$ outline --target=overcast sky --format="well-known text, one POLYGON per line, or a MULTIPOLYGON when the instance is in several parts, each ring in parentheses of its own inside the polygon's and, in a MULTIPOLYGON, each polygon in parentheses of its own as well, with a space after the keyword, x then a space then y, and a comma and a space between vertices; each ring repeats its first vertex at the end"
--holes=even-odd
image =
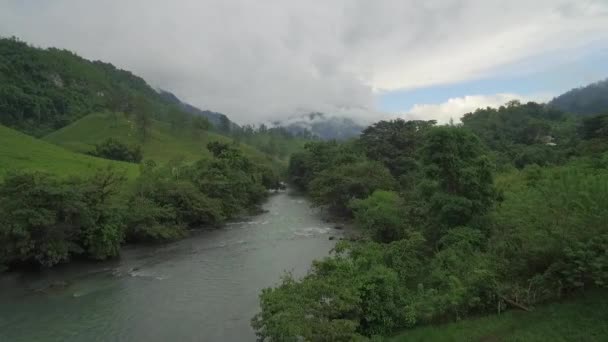
POLYGON ((403 0, 298 0, 104 0, 0 0, 0 35, 18 37, 37 46, 52 46, 70 49, 87 58, 107 61, 144 77, 151 85, 172 91, 182 99, 202 108, 224 112, 239 123, 253 123, 314 111, 345 115, 368 121, 397 116, 447 120, 479 106, 498 105, 512 98, 546 100, 564 90, 608 77, 608 0, 442 0, 409 1, 403 0))

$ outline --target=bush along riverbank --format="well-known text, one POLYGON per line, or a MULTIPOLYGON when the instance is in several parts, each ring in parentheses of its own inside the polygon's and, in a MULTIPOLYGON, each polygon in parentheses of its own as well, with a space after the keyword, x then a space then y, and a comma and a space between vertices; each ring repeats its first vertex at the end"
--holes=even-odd
POLYGON ((192 164, 170 163, 160 167, 150 160, 142 162, 140 176, 134 181, 128 181, 122 173, 111 168, 100 170, 88 178, 76 177, 63 178, 44 173, 24 171, 7 173, 0 183, 0 245, 4 246, 0 253, 0 267, 12 269, 26 266, 47 267, 66 262, 75 257, 101 260, 117 256, 123 243, 160 242, 181 238, 187 234, 188 229, 215 226, 256 206, 267 196, 267 189, 276 187, 279 182, 278 177, 269 166, 255 163, 231 145, 213 141, 207 146, 213 157, 192 164))

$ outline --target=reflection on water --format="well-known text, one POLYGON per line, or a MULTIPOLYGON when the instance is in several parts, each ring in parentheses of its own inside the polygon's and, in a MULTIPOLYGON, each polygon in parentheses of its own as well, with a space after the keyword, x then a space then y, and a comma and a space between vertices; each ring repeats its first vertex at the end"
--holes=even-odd
POLYGON ((129 247, 123 251, 121 259, 97 264, 71 264, 38 274, 8 274, 0 277, 0 341, 243 341, 256 340, 248 322, 258 309, 258 295, 261 289, 276 283, 285 270, 298 275, 304 275, 312 260, 327 255, 335 243, 328 238, 342 233, 321 219, 318 213, 301 197, 284 192, 271 196, 264 208, 268 212, 227 224, 224 229, 196 232, 192 237, 175 243, 152 247, 129 247))

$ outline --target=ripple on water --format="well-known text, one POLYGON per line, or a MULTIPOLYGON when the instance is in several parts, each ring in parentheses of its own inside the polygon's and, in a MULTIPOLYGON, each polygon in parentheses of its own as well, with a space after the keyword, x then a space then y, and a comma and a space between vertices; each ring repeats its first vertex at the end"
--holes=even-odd
POLYGON ((312 236, 328 234, 331 230, 331 228, 327 227, 308 227, 304 228, 298 229, 294 231, 294 235, 299 236, 312 237, 312 236))

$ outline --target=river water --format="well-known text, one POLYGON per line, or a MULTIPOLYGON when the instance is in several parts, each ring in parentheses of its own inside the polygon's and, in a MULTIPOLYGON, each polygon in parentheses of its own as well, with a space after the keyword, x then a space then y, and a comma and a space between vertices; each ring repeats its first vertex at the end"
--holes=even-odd
POLYGON ((298 276, 305 274, 312 260, 326 256, 335 244, 328 237, 342 234, 330 223, 324 222, 317 211, 301 196, 284 192, 271 196, 264 206, 265 213, 227 224, 224 228, 211 231, 201 231, 184 240, 162 246, 125 248, 119 260, 100 263, 70 264, 36 274, 6 274, 0 277, 0 341, 228 341, 255 341, 255 336, 249 321, 259 309, 258 296, 261 289, 276 284, 287 270, 298 276))

